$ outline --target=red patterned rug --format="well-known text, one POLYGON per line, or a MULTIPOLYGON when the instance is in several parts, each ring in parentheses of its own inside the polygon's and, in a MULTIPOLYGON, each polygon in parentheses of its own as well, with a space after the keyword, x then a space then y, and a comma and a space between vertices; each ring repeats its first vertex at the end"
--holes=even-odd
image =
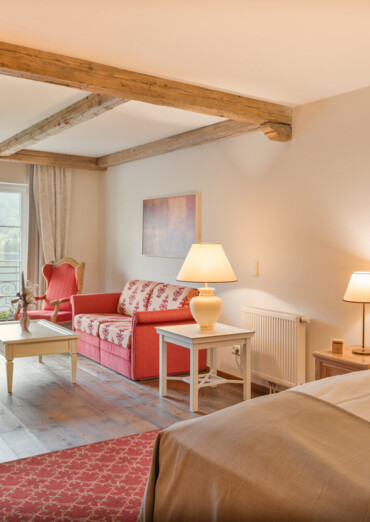
POLYGON ((59 451, 0 464, 0 519, 7 522, 20 521, 99 521, 136 521, 140 509, 150 465, 154 441, 159 430, 149 432, 59 451))

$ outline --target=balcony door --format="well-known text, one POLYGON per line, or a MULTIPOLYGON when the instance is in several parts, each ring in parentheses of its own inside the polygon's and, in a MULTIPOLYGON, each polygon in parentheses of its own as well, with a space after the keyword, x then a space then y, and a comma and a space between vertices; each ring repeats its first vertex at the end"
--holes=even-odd
POLYGON ((26 278, 27 261, 28 221, 28 189, 27 185, 4 183, 0 183, 0 318, 11 307, 11 300, 20 289, 21 273, 23 270, 26 278))

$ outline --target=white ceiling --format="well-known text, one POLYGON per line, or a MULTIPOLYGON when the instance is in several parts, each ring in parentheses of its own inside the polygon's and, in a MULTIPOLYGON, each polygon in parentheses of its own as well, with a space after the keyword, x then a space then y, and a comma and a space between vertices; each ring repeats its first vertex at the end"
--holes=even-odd
MULTIPOLYGON (((162 138, 221 121, 222 118, 213 117, 181 110, 138 102, 130 101, 102 114, 95 118, 42 141, 28 148, 42 151, 98 157, 162 138)), ((0 75, 0 142, 10 137, 31 125, 88 95, 88 92, 27 80, 0 75)))
POLYGON ((89 121, 74 127, 56 136, 47 139, 31 147, 31 149, 70 154, 84 155, 98 157, 176 134, 221 121, 222 119, 170 108, 130 101, 89 121))
MULTIPOLYGON (((2 0, 1 5, 0 30, 1 40, 104 63, 155 75, 292 105, 297 105, 361 88, 370 85, 369 51, 370 47, 370 0, 91 0, 2 0)), ((172 109, 131 102, 38 144, 34 149, 97 156, 215 122, 219 119, 172 109)), ((24 80, 0 76, 0 140, 4 139, 88 94, 76 90, 24 80)))

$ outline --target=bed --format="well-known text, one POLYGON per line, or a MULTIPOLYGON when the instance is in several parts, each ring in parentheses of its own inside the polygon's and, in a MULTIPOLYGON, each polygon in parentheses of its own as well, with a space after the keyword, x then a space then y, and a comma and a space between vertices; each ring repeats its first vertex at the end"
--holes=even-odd
POLYGON ((370 370, 329 378, 302 385, 280 393, 247 401, 204 417, 175 424, 158 435, 153 452, 152 464, 139 518, 140 522, 257 521, 261 520, 286 521, 322 520, 331 521, 370 521, 370 370))

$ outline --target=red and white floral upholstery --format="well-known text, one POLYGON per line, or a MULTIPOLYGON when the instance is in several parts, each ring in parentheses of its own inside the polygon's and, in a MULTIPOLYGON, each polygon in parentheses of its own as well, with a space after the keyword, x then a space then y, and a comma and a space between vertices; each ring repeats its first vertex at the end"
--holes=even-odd
MULTIPOLYGON (((128 282, 122 292, 72 295, 73 328, 81 333, 78 343, 78 352, 83 355, 131 379, 136 380, 159 377, 159 337, 156 331, 157 326, 195 323, 188 305, 192 297, 198 295, 197 289, 149 281, 132 280, 128 282)), ((189 372, 189 352, 186 348, 172 346, 168 346, 167 373, 171 375, 189 372)), ((206 350, 199 350, 199 370, 206 369, 206 350)))
POLYGON ((130 348, 131 346, 132 322, 131 318, 128 317, 126 321, 114 322, 109 322, 101 324, 99 328, 99 336, 101 339, 122 347, 125 348, 130 348))
POLYGON ((198 295, 198 290, 192 288, 166 284, 158 284, 153 291, 148 304, 147 311, 153 311, 175 309, 188 308, 192 298, 198 295))
MULTIPOLYGON (((99 326, 103 323, 108 322, 125 321, 125 318, 120 314, 79 314, 74 317, 74 321, 73 325, 75 330, 95 336, 98 336, 99 332, 99 326)), ((131 326, 132 319, 130 316, 127 320, 130 326, 131 326)))
POLYGON ((118 303, 117 312, 124 315, 133 316, 138 311, 146 311, 150 298, 155 287, 160 284, 156 282, 137 280, 132 280, 127 282, 122 292, 118 303))

